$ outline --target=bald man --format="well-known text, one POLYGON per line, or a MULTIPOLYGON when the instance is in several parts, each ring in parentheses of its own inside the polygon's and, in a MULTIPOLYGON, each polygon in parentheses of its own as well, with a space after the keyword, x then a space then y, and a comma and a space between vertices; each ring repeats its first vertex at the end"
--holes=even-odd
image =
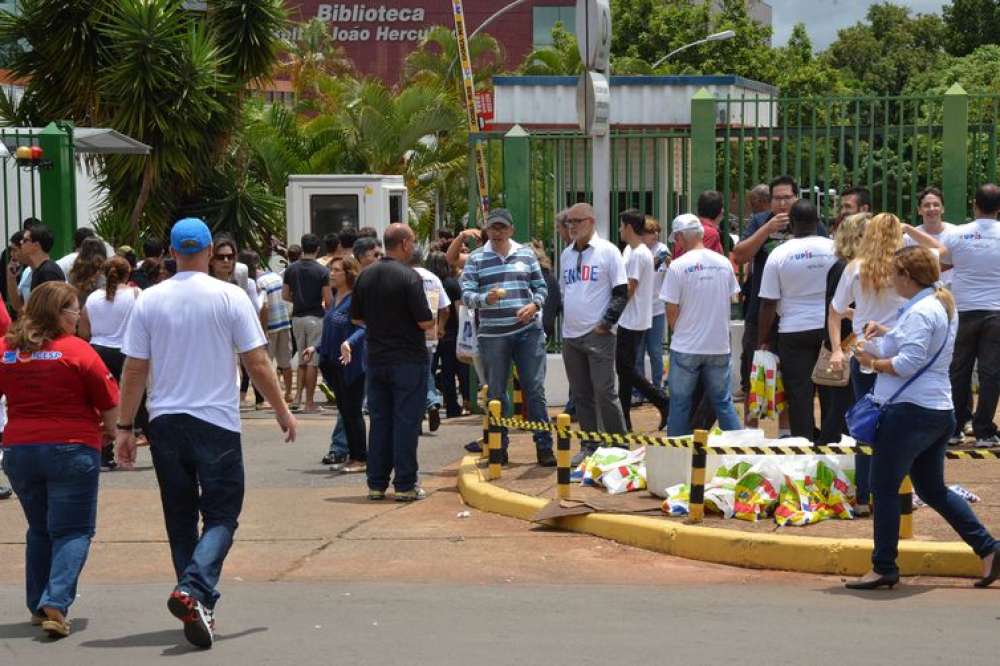
MULTIPOLYGON (((583 430, 625 433, 625 422, 615 383, 616 326, 628 301, 628 284, 624 259, 616 247, 596 234, 593 207, 582 202, 570 208, 566 217, 566 225, 572 243, 561 254, 560 286, 563 296, 563 359, 579 422, 583 430)), ((582 443, 575 465, 595 449, 588 443, 582 443)))
POLYGON ((368 361, 367 368, 367 394, 370 424, 367 476, 370 500, 384 500, 392 474, 396 501, 415 501, 426 496, 417 483, 417 446, 427 393, 427 368, 428 358, 424 332, 434 325, 421 277, 407 263, 414 250, 415 238, 412 230, 406 224, 394 223, 389 226, 384 235, 385 256, 361 272, 355 284, 352 296, 351 317, 355 324, 367 326, 368 361))

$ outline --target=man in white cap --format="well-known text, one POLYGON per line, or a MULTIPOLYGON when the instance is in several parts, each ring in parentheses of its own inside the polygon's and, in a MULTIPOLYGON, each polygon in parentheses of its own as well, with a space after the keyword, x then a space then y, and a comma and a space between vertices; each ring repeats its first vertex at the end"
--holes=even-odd
POLYGON ((267 342, 256 309, 240 287, 208 276, 209 264, 214 250, 210 231, 202 220, 190 217, 176 222, 171 232, 171 252, 179 271, 174 277, 144 291, 134 305, 126 331, 123 352, 127 356, 123 372, 117 442, 119 461, 125 468, 135 463, 134 417, 151 373, 147 403, 150 419, 148 432, 177 583, 167 602, 169 611, 184 623, 184 635, 195 647, 210 648, 214 641, 214 608, 220 596, 217 590, 223 563, 232 544, 242 506, 245 484, 240 430, 238 354, 253 382, 275 410, 275 417, 288 442, 295 440, 296 422, 285 402, 267 353, 267 342), (204 524, 199 535, 199 516, 204 524))
POLYGON ((685 250, 680 258, 673 260, 667 271, 660 297, 666 304, 667 323, 671 330, 669 386, 670 390, 670 409, 667 432, 671 437, 691 434, 690 422, 694 396, 700 379, 723 431, 741 429, 741 424, 733 404, 730 386, 730 352, 729 319, 732 297, 741 291, 730 261, 724 256, 703 246, 704 229, 699 216, 683 213, 673 220, 670 240, 679 244, 685 250))

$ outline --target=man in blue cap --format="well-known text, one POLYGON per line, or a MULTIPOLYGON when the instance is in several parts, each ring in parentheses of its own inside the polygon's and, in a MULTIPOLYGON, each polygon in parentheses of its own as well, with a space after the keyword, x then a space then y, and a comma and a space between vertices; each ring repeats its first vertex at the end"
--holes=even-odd
POLYGON ((144 291, 135 304, 128 323, 123 351, 127 356, 122 377, 117 443, 119 463, 128 468, 135 460, 133 419, 151 374, 148 395, 149 435, 177 583, 167 602, 169 611, 183 622, 185 637, 197 647, 210 648, 214 640, 214 608, 220 595, 216 589, 225 558, 231 546, 243 503, 244 481, 240 430, 238 353, 254 384, 275 409, 275 417, 288 442, 295 440, 296 423, 286 403, 267 354, 267 342, 257 313, 242 288, 207 275, 214 250, 210 231, 202 220, 188 217, 177 222, 171 232, 171 252, 179 271, 174 277, 144 291), (198 531, 199 514, 205 519, 200 538, 198 531))

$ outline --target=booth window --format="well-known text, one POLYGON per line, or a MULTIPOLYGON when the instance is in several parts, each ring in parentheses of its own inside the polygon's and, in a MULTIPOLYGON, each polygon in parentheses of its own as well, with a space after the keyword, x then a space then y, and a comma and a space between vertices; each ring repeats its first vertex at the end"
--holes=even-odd
POLYGON ((316 234, 321 238, 327 233, 338 233, 342 230, 348 228, 357 230, 359 226, 359 196, 352 194, 324 194, 310 196, 309 200, 310 214, 310 232, 316 234))

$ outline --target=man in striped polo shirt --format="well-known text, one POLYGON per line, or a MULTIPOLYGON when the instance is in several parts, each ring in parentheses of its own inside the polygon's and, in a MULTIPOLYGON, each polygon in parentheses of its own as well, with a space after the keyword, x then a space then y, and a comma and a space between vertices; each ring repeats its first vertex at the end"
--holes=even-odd
MULTIPOLYGON (((548 416, 544 387, 546 368, 545 336, 542 329, 540 312, 547 295, 546 283, 535 255, 531 248, 512 241, 513 223, 511 212, 499 207, 489 212, 486 222, 488 242, 468 256, 461 281, 463 302, 469 309, 479 309, 478 345, 485 371, 489 400, 502 400, 505 414, 510 411, 506 390, 512 362, 516 365, 530 421, 548 422, 548 416)), ((551 432, 534 432, 538 464, 552 468, 556 463, 552 450, 551 432)), ((508 434, 503 430, 503 463, 507 462, 508 434)))

